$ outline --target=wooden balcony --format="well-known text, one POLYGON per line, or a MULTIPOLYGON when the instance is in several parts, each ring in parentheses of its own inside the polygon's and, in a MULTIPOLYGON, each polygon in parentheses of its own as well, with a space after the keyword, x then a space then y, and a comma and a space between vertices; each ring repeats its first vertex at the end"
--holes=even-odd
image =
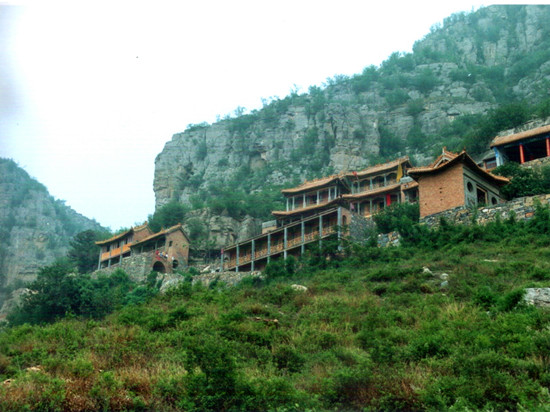
MULTIPOLYGON (((288 250, 314 241, 319 238, 319 231, 317 230, 304 234, 304 240, 300 234, 287 240, 287 245, 286 250, 288 250)), ((263 247, 255 251, 254 258, 255 261, 260 259, 280 253, 285 250, 284 243, 282 242, 271 246, 269 254, 267 247, 263 247)), ((249 250, 242 255, 239 256, 239 266, 250 263, 252 260, 252 255, 249 250)), ((322 228, 322 238, 323 238, 335 233, 336 233, 336 223, 322 228)), ((224 264, 224 270, 234 269, 237 265, 236 256, 224 264)))
POLYGON ((130 249, 131 243, 127 244, 126 244, 121 247, 113 249, 110 251, 105 252, 100 254, 100 259, 102 262, 107 260, 111 258, 115 258, 120 256, 122 254, 129 253, 130 249))

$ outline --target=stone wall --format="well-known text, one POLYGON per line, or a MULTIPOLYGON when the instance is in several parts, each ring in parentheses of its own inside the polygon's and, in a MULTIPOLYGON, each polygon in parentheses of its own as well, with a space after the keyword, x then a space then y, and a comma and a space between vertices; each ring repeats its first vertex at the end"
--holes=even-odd
POLYGON ((550 157, 543 157, 545 158, 541 158, 529 161, 522 164, 522 167, 526 168, 539 169, 550 164, 550 157))
POLYGON ((143 281, 152 270, 151 263, 151 256, 147 253, 131 255, 130 257, 123 258, 121 263, 113 265, 107 268, 103 268, 93 273, 97 275, 98 273, 109 274, 120 268, 128 274, 133 281, 143 281))
POLYGON ((372 218, 367 218, 356 213, 351 213, 349 228, 350 237, 354 242, 363 243, 367 241, 369 233, 376 229, 376 226, 372 218))
POLYGON ((526 220, 531 219, 534 215, 536 204, 538 200, 542 205, 548 205, 550 202, 550 194, 541 195, 518 198, 510 201, 493 206, 473 209, 462 206, 442 212, 421 218, 420 222, 425 224, 433 228, 438 227, 442 218, 446 219, 449 223, 460 224, 471 224, 474 220, 479 224, 484 224, 495 220, 497 216, 502 219, 506 219, 514 215, 516 220, 526 220))
MULTIPOLYGON (((231 287, 235 286, 245 278, 250 277, 257 277, 263 280, 263 275, 258 270, 253 272, 216 272, 200 274, 192 277, 192 284, 201 283, 204 287, 209 287, 212 283, 219 282, 231 287)), ((178 274, 162 274, 162 284, 160 290, 161 293, 165 293, 169 289, 176 287, 181 283, 187 281, 185 277, 178 274)))

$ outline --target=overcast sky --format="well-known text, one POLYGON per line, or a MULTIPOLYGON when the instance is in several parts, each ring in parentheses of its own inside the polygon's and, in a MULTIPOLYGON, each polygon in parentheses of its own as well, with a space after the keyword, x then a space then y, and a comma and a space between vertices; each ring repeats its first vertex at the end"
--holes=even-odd
POLYGON ((212 122, 241 106, 251 110, 261 107, 261 98, 284 97, 296 86, 305 92, 312 85, 319 85, 337 74, 353 75, 371 64, 378 65, 394 51, 410 52, 414 42, 429 33, 430 27, 455 12, 472 10, 494 2, 458 1, 276 0, 198 0, 182 2, 52 1, 0 3, 0 157, 12 158, 32 176, 45 185, 54 197, 64 200, 78 212, 114 229, 143 222, 154 210, 153 176, 155 158, 174 133, 182 132, 189 123, 212 122))

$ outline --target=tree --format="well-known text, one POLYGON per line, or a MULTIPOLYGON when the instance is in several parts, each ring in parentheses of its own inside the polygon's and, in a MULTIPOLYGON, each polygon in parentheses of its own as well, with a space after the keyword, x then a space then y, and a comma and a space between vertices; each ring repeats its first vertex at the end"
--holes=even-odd
POLYGON ((8 316, 9 322, 13 324, 20 324, 25 322, 34 323, 41 323, 54 321, 56 319, 62 317, 67 313, 74 313, 80 305, 80 295, 76 281, 76 276, 68 276, 75 269, 68 259, 59 259, 51 265, 40 269, 36 280, 28 286, 33 292, 26 295, 20 308, 8 316))
POLYGON ((70 242, 70 247, 67 256, 72 264, 78 269, 79 273, 88 273, 94 271, 97 267, 99 248, 95 243, 96 241, 100 240, 104 237, 102 233, 91 230, 87 230, 77 234, 70 242))
POLYGON ((509 162, 494 169, 492 173, 510 178, 510 183, 501 188, 502 195, 508 199, 525 196, 529 196, 538 194, 547 193, 550 187, 550 171, 548 167, 543 168, 542 171, 524 168, 514 162, 509 162))
POLYGON ((154 232, 159 232, 163 228, 167 228, 182 222, 189 210, 189 207, 174 200, 159 208, 153 215, 149 215, 148 222, 150 229, 154 232))

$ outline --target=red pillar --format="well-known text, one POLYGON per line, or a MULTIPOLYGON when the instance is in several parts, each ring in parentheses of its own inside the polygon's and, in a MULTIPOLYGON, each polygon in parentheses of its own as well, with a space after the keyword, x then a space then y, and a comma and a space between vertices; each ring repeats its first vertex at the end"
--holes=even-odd
POLYGON ((386 196, 386 206, 390 206, 391 204, 391 197, 390 193, 387 193, 386 196))
POLYGON ((524 153, 524 149, 523 144, 521 144, 519 145, 520 157, 520 162, 522 165, 525 161, 524 153))
POLYGON ((547 137, 546 140, 546 156, 549 157, 550 157, 550 138, 547 137))

